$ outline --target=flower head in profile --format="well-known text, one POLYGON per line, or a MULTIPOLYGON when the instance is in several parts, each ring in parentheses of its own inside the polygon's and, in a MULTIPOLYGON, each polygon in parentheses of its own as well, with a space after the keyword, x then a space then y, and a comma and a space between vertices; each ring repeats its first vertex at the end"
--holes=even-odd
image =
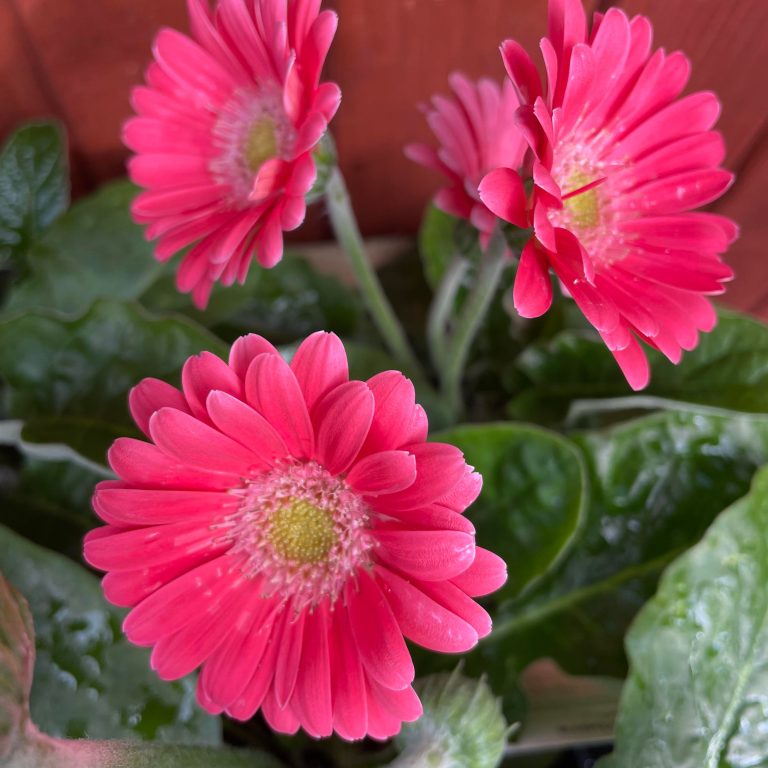
POLYGON ((719 258, 737 235, 737 227, 728 218, 692 210, 721 197, 732 182, 732 174, 719 167, 725 155, 722 135, 712 130, 721 108, 715 95, 704 91, 679 98, 689 78, 690 64, 683 54, 652 50, 652 26, 643 15, 630 19, 618 8, 596 16, 590 33, 581 0, 549 0, 549 34, 541 43, 547 77, 545 89, 530 58, 516 42, 508 41, 501 47, 506 69, 523 102, 516 118, 532 152, 533 194, 529 197, 514 164, 505 163, 485 177, 480 187, 480 198, 500 217, 522 227, 533 227, 535 234, 522 253, 514 290, 514 305, 524 317, 535 317, 547 311, 552 299, 551 268, 612 351, 633 389, 647 385, 650 369, 639 339, 656 348, 675 363, 698 343, 699 332, 711 330, 717 319, 707 296, 721 293, 733 273, 719 258))
POLYGON ((508 80, 502 86, 486 78, 474 83, 461 74, 454 74, 450 80, 453 97, 436 96, 425 110, 427 122, 441 145, 437 150, 427 144, 414 144, 406 147, 406 154, 413 160, 442 174, 448 182, 435 196, 435 205, 448 214, 470 221, 479 232, 485 246, 496 223, 496 218, 480 199, 477 186, 488 172, 503 165, 519 166, 527 149, 524 139, 514 120, 515 113, 520 104, 516 90, 508 80))
POLYGON ((108 572, 102 583, 106 597, 115 604, 132 608, 123 625, 129 640, 152 648, 151 665, 163 679, 177 679, 199 668, 198 700, 207 711, 246 720, 260 710, 273 729, 291 734, 300 727, 316 738, 336 732, 346 739, 388 738, 421 715, 421 703, 411 687, 415 672, 404 638, 439 652, 465 652, 492 629, 488 614, 471 598, 496 590, 507 578, 504 562, 475 545, 473 526, 462 514, 480 492, 481 480, 453 445, 426 442, 427 420, 408 378, 391 370, 364 381, 349 381, 345 348, 335 335, 317 332, 300 345, 290 365, 261 336, 245 336, 234 343, 227 363, 208 352, 190 359, 183 368, 181 391, 156 379, 145 379, 130 393, 131 414, 150 440, 118 439, 108 457, 119 480, 101 482, 94 495, 94 509, 107 524, 87 536, 84 555, 92 566, 108 572))
POLYGON ((312 153, 340 104, 340 91, 335 83, 320 83, 320 73, 336 29, 337 16, 329 11, 319 12, 320 0, 219 0, 213 10, 206 0, 188 0, 191 38, 171 29, 163 29, 154 40, 154 60, 146 72, 147 85, 133 89, 132 102, 137 115, 124 126, 124 143, 137 154, 129 161, 130 177, 146 190, 138 195, 131 210, 136 221, 147 225, 147 238, 156 240, 155 257, 163 261, 189 246, 176 276, 179 290, 191 293, 196 306, 205 308, 214 282, 244 281, 254 256, 263 267, 273 267, 283 256, 283 233, 302 224, 306 210, 305 198, 316 176, 312 153))

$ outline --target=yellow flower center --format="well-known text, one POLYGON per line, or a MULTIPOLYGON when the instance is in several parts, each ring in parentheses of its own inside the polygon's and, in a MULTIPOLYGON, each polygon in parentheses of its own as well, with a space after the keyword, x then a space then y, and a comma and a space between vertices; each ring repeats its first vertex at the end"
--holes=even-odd
MULTIPOLYGON (((563 200, 571 224, 581 228, 591 228, 600 223, 600 202, 597 188, 593 188, 563 200)), ((582 171, 576 171, 569 176, 567 188, 570 193, 575 192, 594 181, 582 171)))
POLYGON ((322 562, 327 556, 337 539, 337 535, 331 515, 326 511, 315 506, 304 500, 291 499, 272 516, 268 539, 276 552, 286 560, 306 564, 322 562))
POLYGON ((277 156, 278 150, 278 142, 275 122, 272 118, 265 116, 258 120, 249 128, 244 148, 245 163, 252 172, 256 173, 265 161, 277 156))

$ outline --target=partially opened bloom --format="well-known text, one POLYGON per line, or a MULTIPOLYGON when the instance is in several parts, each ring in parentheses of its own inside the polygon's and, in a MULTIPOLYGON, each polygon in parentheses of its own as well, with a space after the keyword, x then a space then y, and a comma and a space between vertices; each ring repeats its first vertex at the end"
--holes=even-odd
POLYGON ((146 190, 137 197, 131 210, 136 221, 147 225, 147 238, 157 240, 155 256, 164 261, 190 245, 178 271, 177 284, 181 291, 191 291, 196 305, 205 308, 214 282, 244 282, 254 255, 263 267, 272 267, 283 257, 283 231, 293 230, 304 221, 307 195, 316 176, 312 152, 339 106, 340 92, 335 83, 320 83, 320 72, 336 29, 337 16, 329 11, 319 12, 320 0, 218 0, 213 11, 206 0, 188 0, 192 38, 165 28, 154 39, 154 61, 146 72, 147 85, 133 89, 132 102, 137 115, 124 126, 124 142, 137 154, 128 162, 131 179, 146 190))
POLYGON ((520 104, 516 91, 508 81, 501 85, 486 78, 474 83, 459 73, 449 78, 454 97, 448 98, 437 95, 425 110, 427 120, 440 145, 437 150, 427 144, 414 144, 406 147, 406 154, 413 160, 446 176, 447 183, 435 196, 435 205, 448 214, 470 221, 481 234, 486 245, 497 219, 479 198, 478 185, 488 172, 503 165, 518 168, 528 147, 514 120, 515 113, 520 104))
POLYGON ((504 562, 475 545, 473 525, 461 514, 480 492, 481 480, 454 446, 426 442, 427 420, 408 379, 391 370, 365 381, 349 381, 345 351, 337 336, 317 332, 299 347, 290 366, 265 339, 251 334, 234 342, 228 363, 209 353, 189 359, 182 372, 182 391, 153 378, 142 381, 130 394, 131 413, 150 441, 121 438, 110 448, 109 461, 119 480, 99 483, 94 496, 94 510, 108 524, 87 536, 84 557, 95 567, 109 572, 102 581, 106 597, 114 604, 133 607, 123 625, 131 642, 153 647, 151 665, 163 679, 176 679, 200 667, 198 702, 209 711, 247 720, 260 710, 274 730, 291 733, 301 727, 316 738, 336 732, 346 739, 390 737, 422 711, 411 685, 415 671, 403 637, 440 652, 465 652, 492 629, 488 614, 471 599, 499 588, 506 578, 504 562))
POLYGON ((536 234, 523 251, 514 289, 514 303, 521 315, 532 318, 546 312, 552 300, 550 266, 603 338, 634 388, 644 388, 649 378, 648 362, 638 339, 647 342, 675 362, 698 343, 698 332, 711 330, 717 319, 707 295, 720 294, 733 273, 719 258, 738 234, 735 224, 722 216, 691 211, 720 197, 730 185, 733 175, 719 167, 725 155, 722 137, 712 130, 721 109, 715 94, 702 92, 679 98, 689 78, 690 62, 679 52, 652 51, 652 25, 643 15, 630 19, 618 8, 596 16, 590 34, 581 0, 549 0, 549 35, 540 43, 548 76, 545 90, 530 57, 512 40, 501 47, 506 68, 524 103, 516 117, 532 151, 533 193, 529 198, 515 166, 508 163, 486 176, 480 187, 481 198, 498 216, 522 227, 532 226, 536 234))

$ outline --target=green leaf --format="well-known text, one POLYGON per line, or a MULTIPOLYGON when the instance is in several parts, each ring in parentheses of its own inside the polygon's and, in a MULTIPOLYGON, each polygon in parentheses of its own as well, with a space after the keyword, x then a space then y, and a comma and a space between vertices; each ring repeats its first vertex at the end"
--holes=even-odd
MULTIPOLYGON (((651 384, 640 398, 656 397, 748 412, 768 413, 768 326, 754 319, 721 309, 719 323, 711 334, 702 334, 699 346, 692 352, 685 353, 680 364, 675 366, 653 350, 647 350, 652 368, 651 384)), ((509 412, 512 417, 532 418, 543 423, 554 423, 562 420, 575 400, 626 396, 626 406, 631 408, 633 401, 644 408, 642 399, 632 398, 628 386, 605 345, 591 333, 564 332, 546 344, 529 347, 519 358, 518 367, 527 380, 522 392, 510 403, 509 412)))
POLYGON ((11 474, 12 479, 0 484, 0 523, 38 544, 67 554, 75 559, 79 559, 83 537, 94 524, 94 518, 91 509, 91 498, 93 487, 104 476, 70 461, 45 461, 37 459, 24 458, 17 472, 11 474))
POLYGON ((129 206, 138 189, 130 183, 122 181, 104 187, 95 194, 78 202, 34 244, 27 256, 32 273, 12 289, 7 307, 8 313, 32 309, 50 309, 74 315, 82 314, 99 298, 131 300, 141 296, 167 268, 152 257, 152 245, 145 240, 142 229, 131 220, 129 206))
POLYGON ((434 439, 453 444, 463 451, 467 460, 483 477, 483 492, 467 514, 477 529, 477 543, 501 556, 509 565, 509 579, 503 589, 495 595, 495 601, 513 599, 556 564, 565 553, 586 514, 586 470, 579 451, 573 444, 554 433, 531 427, 505 423, 461 427, 435 434, 434 439))
POLYGON ((608 768, 744 768, 768 763, 765 672, 768 662, 768 469, 756 477, 751 493, 721 514, 699 545, 681 557, 665 572, 658 593, 635 620, 626 642, 632 669, 623 694, 618 724, 615 754, 599 764, 608 768))
POLYGON ((69 320, 47 313, 32 313, 0 322, 0 374, 7 382, 7 408, 12 417, 26 421, 21 437, 28 442, 64 443, 94 462, 104 464, 106 449, 118 435, 136 433, 127 411, 128 390, 146 376, 154 376, 165 380, 178 381, 180 367, 189 356, 206 349, 225 358, 229 350, 221 341, 188 319, 179 317, 156 318, 133 304, 99 301, 84 316, 76 320, 69 320))
POLYGON ((65 141, 62 128, 57 123, 37 123, 25 126, 12 136, 0 153, 0 266, 9 259, 17 262, 38 235, 46 229, 66 208, 69 202, 69 184, 66 157, 65 141))
POLYGON ((458 220, 434 206, 430 205, 424 215, 419 234, 419 247, 425 276, 431 288, 435 290, 439 284, 445 271, 457 251, 456 240, 458 220))
POLYGON ((0 570, 26 597, 33 615, 36 632, 37 661, 31 699, 32 719, 48 735, 72 738, 123 738, 128 737, 185 743, 217 744, 221 738, 219 721, 204 714, 194 703, 194 681, 189 678, 173 683, 161 682, 149 668, 149 651, 129 645, 119 629, 124 613, 104 602, 97 578, 66 558, 31 544, 0 525, 0 570))
MULTIPOLYGON (((639 609, 655 590, 660 573, 674 558, 695 542, 722 508, 744 494, 756 469, 768 460, 768 417, 708 414, 692 411, 662 413, 621 426, 610 431, 583 434, 577 438, 587 460, 590 492, 587 519, 564 558, 527 593, 502 603, 494 617, 494 631, 468 658, 469 672, 486 671, 497 692, 504 693, 508 712, 516 715, 519 700, 515 688, 521 670, 534 659, 550 656, 571 674, 623 676, 626 670, 623 642, 624 633, 639 609)), ((515 571, 515 559, 510 559, 510 570, 515 571)))

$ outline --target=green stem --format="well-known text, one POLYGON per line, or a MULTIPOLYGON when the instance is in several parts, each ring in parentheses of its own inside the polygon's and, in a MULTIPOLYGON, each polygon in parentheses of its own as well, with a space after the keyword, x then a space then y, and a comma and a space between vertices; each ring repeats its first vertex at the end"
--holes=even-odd
POLYGON ((445 357, 442 382, 445 396, 454 413, 458 415, 463 409, 461 388, 463 376, 471 346, 479 330, 498 287, 507 262, 507 245, 503 232, 497 228, 486 251, 483 255, 476 280, 463 307, 445 357))
POLYGON ((365 247, 351 204, 350 198, 343 176, 338 168, 334 168, 329 178, 325 192, 326 200, 331 222, 336 238, 347 256, 355 274, 359 288, 376 325, 390 350, 404 367, 412 372, 419 372, 421 367, 410 347, 402 327, 368 259, 365 247))
POLYGON ((469 268, 469 261, 461 255, 456 254, 444 274, 433 300, 429 313, 427 330, 430 349, 433 361, 438 371, 442 371, 446 361, 447 353, 447 323, 452 313, 457 294, 463 280, 469 268))

